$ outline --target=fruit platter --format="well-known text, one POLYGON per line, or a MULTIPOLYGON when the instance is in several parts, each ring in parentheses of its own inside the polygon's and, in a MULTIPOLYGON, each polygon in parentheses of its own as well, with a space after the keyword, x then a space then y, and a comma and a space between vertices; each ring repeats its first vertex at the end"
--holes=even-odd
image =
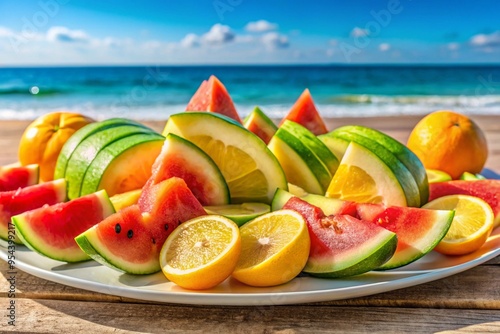
POLYGON ((21 138, 18 163, 0 167, 0 258, 10 266, 42 278, 70 286, 112 295, 159 302, 224 305, 278 305, 354 298, 403 288, 436 280, 467 270, 500 255, 500 180, 484 169, 488 153, 486 138, 476 123, 465 115, 446 110, 430 113, 416 125, 405 144, 376 129, 353 124, 328 130, 307 88, 280 123, 271 120, 258 106, 245 119, 241 119, 226 88, 214 75, 201 84, 184 111, 170 115, 161 134, 135 120, 115 118, 98 121, 76 113, 56 112, 42 116, 29 125, 21 138))

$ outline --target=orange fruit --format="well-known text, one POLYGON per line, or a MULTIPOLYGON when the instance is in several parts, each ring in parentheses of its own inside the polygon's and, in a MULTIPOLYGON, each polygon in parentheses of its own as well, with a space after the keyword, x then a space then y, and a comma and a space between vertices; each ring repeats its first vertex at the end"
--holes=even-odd
POLYGON ((410 134, 407 145, 419 158, 422 162, 426 169, 434 169, 443 171, 450 175, 453 179, 458 179, 464 172, 477 173, 481 172, 487 159, 488 151, 487 142, 484 133, 474 121, 465 115, 446 110, 431 113, 419 121, 410 134))
POLYGON ((53 180, 54 172, 58 156, 64 144, 74 132, 86 125, 95 121, 85 116, 77 113, 59 112, 54 112, 39 117, 28 126, 21 137, 18 156, 19 160, 22 165, 39 164, 40 168, 40 177, 41 181, 48 181, 53 180))

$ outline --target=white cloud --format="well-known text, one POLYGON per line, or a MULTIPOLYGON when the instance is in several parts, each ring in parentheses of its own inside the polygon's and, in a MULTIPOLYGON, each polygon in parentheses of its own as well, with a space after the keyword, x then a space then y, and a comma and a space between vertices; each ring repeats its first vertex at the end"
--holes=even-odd
POLYGON ((499 47, 500 45, 500 31, 497 31, 490 34, 479 34, 472 36, 470 40, 470 44, 476 47, 486 48, 493 47, 499 47))
POLYGON ((13 31, 7 28, 0 26, 0 38, 3 37, 10 37, 15 35, 13 31))
POLYGON ((448 50, 453 51, 455 51, 459 49, 460 48, 460 44, 455 42, 452 42, 447 45, 448 50))
POLYGON ((339 42, 337 39, 330 39, 328 42, 329 45, 332 46, 337 46, 339 42))
POLYGON ((287 48, 289 45, 289 41, 287 36, 279 34, 275 32, 269 32, 262 36, 262 42, 269 48, 274 49, 278 49, 287 48))
POLYGON ((196 34, 190 33, 191 34, 187 34, 180 42, 181 46, 188 48, 197 47, 200 45, 200 38, 196 34))
POLYGON ((355 38, 358 37, 363 37, 369 35, 369 31, 367 29, 363 29, 358 27, 356 27, 351 31, 350 36, 355 38))
POLYGON ((250 22, 245 26, 245 30, 249 32, 255 32, 257 33, 262 32, 266 32, 275 30, 278 28, 278 24, 272 23, 266 20, 257 20, 259 21, 250 22))
POLYGON ((71 30, 66 27, 60 26, 56 26, 49 29, 46 34, 47 40, 53 42, 85 42, 89 41, 89 36, 82 30, 71 30))
POLYGON ((213 25, 209 31, 202 36, 202 39, 209 44, 218 45, 227 43, 233 41, 235 37, 235 35, 232 31, 229 26, 218 24, 213 25))
POLYGON ((383 52, 387 51, 391 48, 390 44, 386 43, 383 43, 379 44, 379 50, 383 52))

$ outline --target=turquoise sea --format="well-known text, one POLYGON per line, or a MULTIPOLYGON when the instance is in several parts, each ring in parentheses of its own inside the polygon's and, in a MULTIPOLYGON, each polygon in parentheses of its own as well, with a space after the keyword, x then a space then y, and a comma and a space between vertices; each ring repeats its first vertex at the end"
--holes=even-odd
POLYGON ((32 119, 47 112, 57 110, 72 110, 100 119, 118 116, 149 120, 166 119, 171 114, 184 110, 190 98, 203 80, 214 74, 223 82, 231 95, 240 114, 244 116, 257 104, 270 116, 278 118, 284 115, 305 88, 309 88, 321 114, 326 117, 425 114, 438 109, 450 109, 469 114, 500 114, 500 66, 358 66, 326 66, 174 66, 112 67, 52 67, 30 68, 0 68, 0 119, 32 119))

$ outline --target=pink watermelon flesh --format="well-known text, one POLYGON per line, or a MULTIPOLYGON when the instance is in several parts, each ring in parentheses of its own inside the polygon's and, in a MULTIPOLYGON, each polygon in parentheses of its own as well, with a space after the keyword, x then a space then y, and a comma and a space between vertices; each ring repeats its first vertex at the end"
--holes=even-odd
POLYGON ((55 204, 50 206, 46 205, 40 208, 26 212, 13 218, 14 223, 21 239, 27 247, 40 254, 56 260, 68 262, 78 262, 90 259, 80 248, 75 241, 74 238, 91 227, 100 222, 115 211, 105 191, 101 191, 96 193, 87 195, 67 202, 55 204))
POLYGON ((397 239, 395 234, 373 223, 355 218, 348 215, 333 215, 325 216, 322 210, 296 197, 292 197, 283 208, 298 211, 306 220, 311 240, 311 247, 308 261, 303 271, 315 276, 322 277, 344 277, 358 275, 378 268, 390 259, 396 249, 397 239))
POLYGON ((431 251, 441 240, 446 234, 453 220, 454 212, 452 211, 431 210, 408 207, 387 207, 377 204, 365 204, 361 203, 357 205, 357 216, 361 219, 373 222, 384 228, 395 233, 398 238, 398 242, 396 251, 393 257, 379 269, 391 269, 403 266, 415 261, 431 251))
POLYGON ((20 188, 24 188, 38 183, 39 175, 39 169, 38 165, 29 165, 27 166, 15 166, 9 167, 5 166, 0 168, 0 192, 16 190, 20 188))
POLYGON ((209 156, 195 145, 173 134, 168 134, 163 146, 160 154, 156 159, 152 167, 152 175, 143 188, 143 192, 148 193, 146 189, 172 177, 177 177, 183 179, 196 198, 203 206, 216 205, 223 205, 229 203, 229 191, 225 181, 217 166, 209 156), (198 155, 193 158, 193 151, 197 151, 198 155), (199 160, 199 155, 204 156, 204 159, 199 160))
POLYGON ((0 192, 0 239, 9 240, 19 244, 23 244, 17 236, 13 239, 14 235, 12 231, 14 227, 11 223, 11 217, 25 212, 31 210, 39 208, 45 205, 52 205, 66 200, 66 181, 62 179, 57 180, 30 186, 16 190, 4 192, 0 192))
POLYGON ((242 123, 241 119, 228 92, 225 87, 219 79, 212 75, 208 81, 203 81, 198 89, 191 99, 186 108, 186 111, 201 111, 216 112, 227 116, 235 120, 240 123, 242 123))
POLYGON ((132 274, 150 274, 160 270, 159 257, 160 250, 169 234, 181 223, 190 219, 206 214, 204 209, 194 196, 182 179, 173 177, 149 188, 142 194, 138 205, 134 205, 124 209, 112 215, 93 227, 78 236, 75 240, 87 254, 95 260, 109 267, 132 274))
POLYGON ((472 181, 460 180, 454 180, 452 181, 448 181, 428 184, 430 189, 429 201, 430 201, 443 196, 458 194, 469 195, 481 198, 488 203, 491 207, 495 216, 495 227, 500 226, 500 180, 476 180, 472 181))

